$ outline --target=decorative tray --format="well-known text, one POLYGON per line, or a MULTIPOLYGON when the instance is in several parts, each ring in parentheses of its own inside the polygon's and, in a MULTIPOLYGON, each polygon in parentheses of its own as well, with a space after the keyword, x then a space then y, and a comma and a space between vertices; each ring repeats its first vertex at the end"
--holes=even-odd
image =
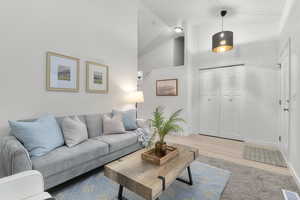
POLYGON ((164 164, 175 157, 178 156, 179 152, 177 148, 176 147, 168 146, 167 147, 167 154, 165 156, 161 157, 157 156, 155 153, 155 149, 152 149, 143 153, 142 154, 141 156, 143 160, 144 160, 156 165, 162 165, 164 164))

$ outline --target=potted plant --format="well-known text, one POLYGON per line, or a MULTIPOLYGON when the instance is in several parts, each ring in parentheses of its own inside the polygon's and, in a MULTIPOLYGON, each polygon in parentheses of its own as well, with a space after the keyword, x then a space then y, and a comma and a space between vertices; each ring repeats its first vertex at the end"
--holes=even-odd
POLYGON ((153 145, 153 141, 158 135, 158 140, 155 144, 155 154, 160 157, 162 157, 166 155, 167 151, 167 145, 165 141, 165 136, 172 132, 178 132, 183 131, 182 127, 177 123, 181 122, 185 122, 185 120, 179 117, 180 112, 181 113, 182 109, 180 109, 175 112, 167 119, 164 116, 163 108, 160 106, 158 107, 157 107, 153 113, 153 118, 149 121, 151 122, 151 126, 153 129, 153 134, 150 140, 149 145, 153 145))

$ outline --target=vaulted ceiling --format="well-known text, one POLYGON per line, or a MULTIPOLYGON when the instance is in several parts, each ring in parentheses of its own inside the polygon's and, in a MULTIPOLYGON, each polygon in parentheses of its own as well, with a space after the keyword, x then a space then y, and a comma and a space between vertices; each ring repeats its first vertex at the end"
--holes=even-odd
POLYGON ((159 44, 161 38, 170 36, 171 32, 171 28, 179 24, 188 23, 193 26, 205 29, 205 26, 215 26, 214 31, 218 31, 220 27, 220 15, 219 13, 221 9, 228 9, 228 14, 225 19, 224 28, 243 27, 258 27, 266 35, 272 35, 277 32, 276 27, 279 29, 280 20, 287 0, 141 0, 141 5, 139 11, 139 53, 140 53, 148 49, 154 41, 159 44))
POLYGON ((147 6, 150 9, 167 24, 171 26, 175 25, 184 21, 194 24, 198 24, 202 22, 215 21, 219 16, 219 11, 223 8, 228 9, 229 13, 228 18, 236 22, 245 23, 265 23, 276 22, 280 20, 286 0, 141 0, 143 4, 147 6))

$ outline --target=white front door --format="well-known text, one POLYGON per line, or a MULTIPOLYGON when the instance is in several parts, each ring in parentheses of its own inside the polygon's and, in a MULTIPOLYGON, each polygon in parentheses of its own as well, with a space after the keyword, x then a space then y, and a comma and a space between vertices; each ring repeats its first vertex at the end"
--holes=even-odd
POLYGON ((281 148, 286 157, 287 158, 288 158, 289 150, 289 142, 290 120, 290 69, 290 62, 289 47, 287 47, 282 54, 281 58, 280 59, 281 70, 280 75, 281 79, 280 98, 280 124, 279 143, 281 148))

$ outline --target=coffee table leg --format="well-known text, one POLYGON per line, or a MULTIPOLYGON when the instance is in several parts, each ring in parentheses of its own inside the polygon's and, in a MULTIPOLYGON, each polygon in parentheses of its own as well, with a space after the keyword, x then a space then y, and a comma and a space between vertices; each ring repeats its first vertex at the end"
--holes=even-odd
POLYGON ((189 165, 187 168, 189 179, 188 181, 180 178, 175 179, 181 182, 185 183, 189 185, 193 185, 192 175, 191 170, 189 165))
POLYGON ((124 197, 123 196, 123 191, 124 187, 121 185, 119 185, 118 199, 119 200, 128 200, 124 197))

